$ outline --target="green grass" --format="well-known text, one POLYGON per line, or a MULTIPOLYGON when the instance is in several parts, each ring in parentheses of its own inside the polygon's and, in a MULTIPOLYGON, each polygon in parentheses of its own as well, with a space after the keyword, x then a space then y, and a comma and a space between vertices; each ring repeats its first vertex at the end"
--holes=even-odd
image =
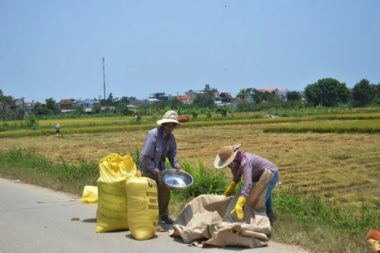
POLYGON ((285 117, 290 117, 288 116, 297 117, 314 116, 323 115, 327 116, 328 115, 338 115, 361 114, 371 114, 380 112, 380 107, 353 108, 345 106, 335 107, 325 107, 320 106, 316 107, 311 107, 289 108, 283 108, 267 110, 267 114, 273 114, 285 117))
POLYGON ((187 201, 195 197, 206 193, 223 194, 225 189, 226 185, 224 177, 224 173, 220 170, 216 171, 215 169, 208 169, 203 166, 201 162, 195 165, 191 165, 190 163, 186 162, 182 164, 183 170, 189 173, 194 178, 192 186, 184 191, 175 191, 174 194, 179 196, 183 200, 187 201))
POLYGON ((282 189, 281 187, 277 190, 273 200, 274 209, 279 213, 278 221, 275 223, 274 230, 275 239, 288 243, 297 243, 314 252, 327 252, 331 253, 342 252, 364 252, 367 247, 364 237, 370 228, 376 228, 380 227, 380 210, 372 210, 363 205, 359 212, 354 211, 346 207, 342 207, 338 206, 334 203, 328 202, 317 195, 313 194, 303 196, 293 188, 282 189))
POLYGON ((20 180, 24 182, 50 188, 61 191, 77 194, 81 194, 82 190, 85 185, 96 185, 96 181, 98 177, 98 170, 95 165, 81 161, 76 164, 69 164, 62 160, 58 164, 53 164, 41 156, 35 155, 33 151, 29 151, 19 148, 14 148, 0 155, 0 176, 5 178, 16 179, 20 180))
POLYGON ((340 114, 327 114, 317 115, 313 117, 316 119, 335 120, 369 120, 380 119, 380 113, 376 112, 374 113, 360 113, 340 114))
POLYGON ((273 204, 276 210, 278 210, 281 214, 294 216, 300 221, 307 223, 323 224, 335 230, 352 234, 359 232, 360 234, 364 234, 371 226, 380 227, 380 211, 372 210, 365 206, 362 206, 360 212, 353 212, 352 210, 345 207, 343 208, 325 200, 315 194, 309 194, 302 197, 301 193, 293 189, 288 189, 277 189, 273 204))

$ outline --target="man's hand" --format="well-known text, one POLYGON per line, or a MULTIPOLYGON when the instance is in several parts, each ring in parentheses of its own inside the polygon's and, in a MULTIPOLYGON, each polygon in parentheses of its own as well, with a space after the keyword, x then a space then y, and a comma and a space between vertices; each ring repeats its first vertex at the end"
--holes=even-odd
POLYGON ((174 168, 175 168, 177 172, 181 170, 181 168, 178 162, 177 164, 175 164, 174 168))
POLYGON ((161 171, 157 169, 155 169, 155 174, 158 184, 161 184, 162 183, 161 178, 161 171))

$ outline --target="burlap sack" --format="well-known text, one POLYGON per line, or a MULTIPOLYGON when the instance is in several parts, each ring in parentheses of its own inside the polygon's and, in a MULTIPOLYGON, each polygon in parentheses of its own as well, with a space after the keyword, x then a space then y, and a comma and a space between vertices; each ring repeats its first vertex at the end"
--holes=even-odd
POLYGON ((271 232, 271 228, 269 220, 265 213, 265 196, 269 183, 273 178, 273 174, 269 172, 265 172, 259 181, 255 184, 244 209, 245 215, 244 222, 236 222, 235 217, 230 215, 231 210, 233 209, 239 195, 238 193, 233 197, 226 197, 222 195, 201 195, 195 198, 186 205, 178 217, 173 226, 173 230, 169 232, 172 237, 180 237, 186 243, 193 243, 194 245, 202 247, 207 245, 225 247, 223 246, 259 247, 266 246, 268 242, 268 237, 271 232))

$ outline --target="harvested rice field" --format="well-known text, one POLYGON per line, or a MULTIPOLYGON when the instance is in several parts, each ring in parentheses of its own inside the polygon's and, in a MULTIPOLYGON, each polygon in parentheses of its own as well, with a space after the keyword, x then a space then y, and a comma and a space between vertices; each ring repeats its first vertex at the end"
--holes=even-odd
MULTIPOLYGON (((342 205, 357 207, 365 205, 375 209, 380 208, 380 134, 352 133, 263 133, 264 125, 224 125, 186 128, 181 126, 175 130, 178 148, 178 157, 180 161, 187 161, 191 163, 203 163, 206 168, 212 169, 213 160, 219 147, 235 143, 241 143, 244 150, 258 154, 271 160, 280 167, 280 187, 292 186, 304 193, 315 193, 342 205)), ((82 160, 96 163, 101 158, 112 152, 126 154, 134 152, 142 147, 147 131, 147 129, 129 132, 100 133, 88 134, 69 134, 61 136, 39 136, 12 138, 1 138, 0 152, 4 152, 15 146, 22 147, 35 152, 55 162, 65 161, 75 163, 82 160)), ((226 179, 231 174, 226 173, 226 179)))

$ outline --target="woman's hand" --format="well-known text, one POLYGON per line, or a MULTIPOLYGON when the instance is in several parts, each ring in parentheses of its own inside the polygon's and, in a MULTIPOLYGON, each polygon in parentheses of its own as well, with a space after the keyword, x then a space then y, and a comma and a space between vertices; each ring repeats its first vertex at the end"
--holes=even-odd
POLYGON ((246 202, 246 197, 242 195, 240 195, 236 203, 235 207, 230 213, 230 214, 234 214, 236 211, 236 215, 239 220, 242 220, 244 217, 244 212, 243 208, 246 202))

